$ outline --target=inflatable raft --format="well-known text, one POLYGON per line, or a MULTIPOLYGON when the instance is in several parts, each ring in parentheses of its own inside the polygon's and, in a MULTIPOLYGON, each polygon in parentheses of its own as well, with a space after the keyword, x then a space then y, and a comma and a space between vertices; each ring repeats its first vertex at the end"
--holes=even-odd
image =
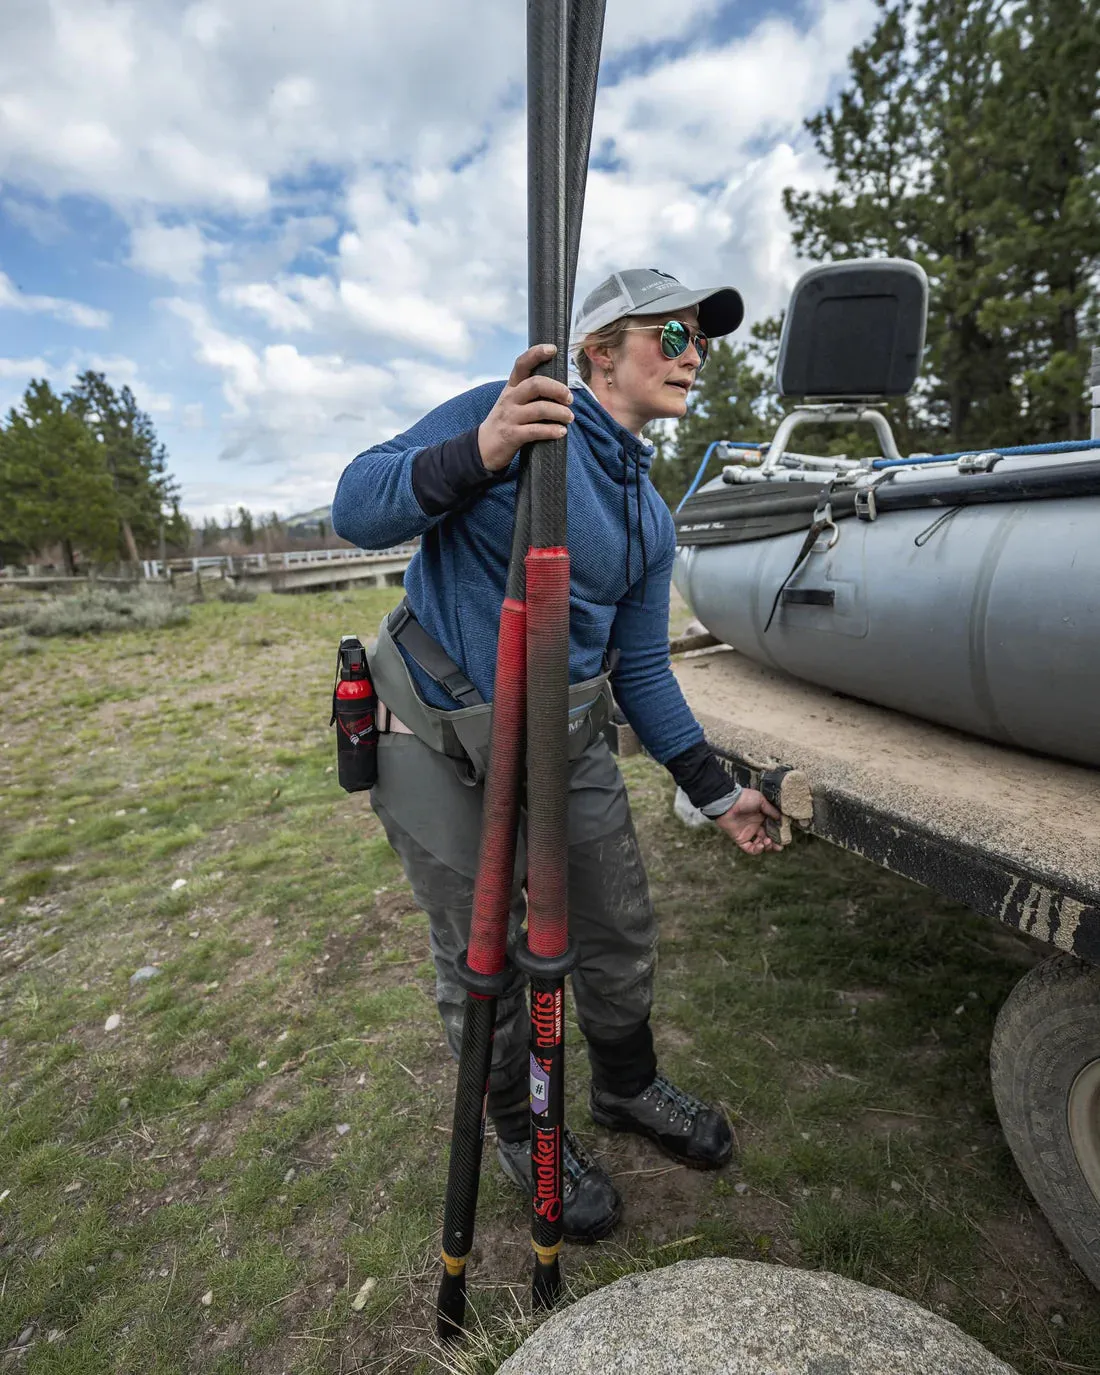
POLYGON ((725 446, 726 456, 741 459, 680 504, 675 584, 710 633, 751 658, 833 690, 1007 744, 1100 766, 1100 439, 903 459, 874 401, 910 390, 923 346, 927 285, 919 266, 894 260, 870 260, 812 269, 795 287, 778 356, 780 393, 806 398, 783 422, 770 446, 725 446), (882 453, 874 459, 823 458, 791 452, 792 437, 801 424, 873 424, 882 453))

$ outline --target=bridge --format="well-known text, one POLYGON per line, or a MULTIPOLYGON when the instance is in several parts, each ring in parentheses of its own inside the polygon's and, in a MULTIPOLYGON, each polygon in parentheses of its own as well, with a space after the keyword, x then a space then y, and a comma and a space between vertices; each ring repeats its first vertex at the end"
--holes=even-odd
POLYGON ((341 589, 356 585, 379 587, 399 586, 417 546, 403 545, 380 551, 342 548, 242 555, 208 556, 164 561, 148 560, 141 564, 143 578, 150 580, 170 580, 175 583, 226 578, 256 591, 283 593, 327 589, 341 589))
POLYGON ((400 545, 380 552, 351 548, 322 549, 241 555, 214 555, 114 565, 95 574, 70 577, 44 567, 32 565, 22 572, 0 569, 0 586, 18 587, 28 591, 73 592, 93 581, 102 586, 125 588, 142 581, 169 583, 184 587, 227 579, 255 590, 282 593, 327 589, 342 589, 354 585, 381 587, 401 585, 405 571, 416 550, 416 545, 400 545))

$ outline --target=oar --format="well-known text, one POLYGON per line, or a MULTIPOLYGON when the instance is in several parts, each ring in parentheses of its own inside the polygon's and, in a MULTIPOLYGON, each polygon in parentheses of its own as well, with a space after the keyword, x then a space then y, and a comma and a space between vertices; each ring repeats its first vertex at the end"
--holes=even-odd
POLYGON ((506 946, 513 880, 524 755, 523 751, 526 711, 526 622, 524 553, 528 540, 526 463, 521 459, 512 552, 500 622, 488 769, 486 777, 478 867, 473 903, 470 945, 459 959, 458 972, 467 989, 454 1112, 442 1241, 443 1272, 437 1302, 437 1332, 446 1343, 462 1336, 466 1305, 466 1264, 473 1244, 497 1003, 507 975, 506 946))
MULTIPOLYGON (((531 459, 531 547, 527 557, 527 772, 528 922, 527 945, 516 957, 530 977, 531 1042, 532 1244, 534 1254, 532 1305, 535 1311, 553 1306, 561 1289, 559 1254, 563 1235, 564 1029, 564 979, 576 960, 568 935, 568 799, 569 563, 567 524, 567 442, 565 438, 533 445, 531 459)), ((570 262, 569 207, 569 165, 570 37, 575 43, 585 6, 565 0, 529 0, 527 14, 528 60, 528 276, 530 341, 552 341, 558 349, 546 370, 562 383, 567 377, 569 292, 576 263, 570 262)))
MULTIPOLYGON (((460 974, 467 988, 444 1218, 442 1255, 444 1267, 437 1304, 437 1329, 442 1340, 454 1341, 463 1332, 466 1303, 466 1266, 473 1240, 497 999, 506 975, 506 946, 523 767, 523 750, 526 709, 526 557, 530 540, 530 450, 525 450, 520 458, 512 548, 500 625, 491 742, 469 950, 460 959, 460 974)), ((567 114, 566 195, 566 318, 574 281, 604 12, 604 0, 570 0, 567 81, 564 93, 567 114)), ((540 131, 531 132, 543 104, 533 96, 529 110, 529 164, 539 158, 540 131)), ((528 310, 532 342, 543 342, 548 338, 533 306, 528 310)), ((567 339, 555 338, 563 381, 567 339)), ((535 279, 537 256, 530 255, 529 278, 535 279)), ((561 1177, 559 1124, 558 1195, 561 1177)), ((568 614, 568 584, 566 580, 566 625, 568 614)), ((568 672, 568 641, 566 637, 566 681, 568 672)))

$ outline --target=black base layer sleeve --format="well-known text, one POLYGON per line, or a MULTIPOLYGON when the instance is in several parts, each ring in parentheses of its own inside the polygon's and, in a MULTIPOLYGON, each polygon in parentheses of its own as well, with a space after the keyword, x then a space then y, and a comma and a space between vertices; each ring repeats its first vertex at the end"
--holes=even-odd
POLYGON ((502 475, 486 470, 481 461, 478 442, 478 432, 476 428, 459 436, 422 449, 413 460, 411 479, 415 497, 426 515, 435 516, 454 510, 473 499, 502 475))
POLYGON ((701 808, 735 791, 736 785, 719 762, 711 746, 704 740, 666 761, 666 766, 675 781, 696 808, 701 808))
POLYGON ((592 1084, 597 1088, 624 1097, 632 1097, 644 1091, 655 1078, 657 1063, 651 1028, 648 1019, 625 1037, 610 1042, 587 1037, 587 1046, 591 1069, 592 1084))

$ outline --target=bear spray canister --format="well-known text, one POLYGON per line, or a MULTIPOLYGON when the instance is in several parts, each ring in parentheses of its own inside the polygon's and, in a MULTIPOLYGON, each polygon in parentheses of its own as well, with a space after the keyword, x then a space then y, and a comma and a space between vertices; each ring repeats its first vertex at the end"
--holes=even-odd
POLYGON ((349 792, 368 790, 376 784, 378 736, 376 719, 377 699, 370 676, 364 646, 355 635, 344 635, 340 642, 331 721, 337 727, 337 765, 340 786, 349 792))

